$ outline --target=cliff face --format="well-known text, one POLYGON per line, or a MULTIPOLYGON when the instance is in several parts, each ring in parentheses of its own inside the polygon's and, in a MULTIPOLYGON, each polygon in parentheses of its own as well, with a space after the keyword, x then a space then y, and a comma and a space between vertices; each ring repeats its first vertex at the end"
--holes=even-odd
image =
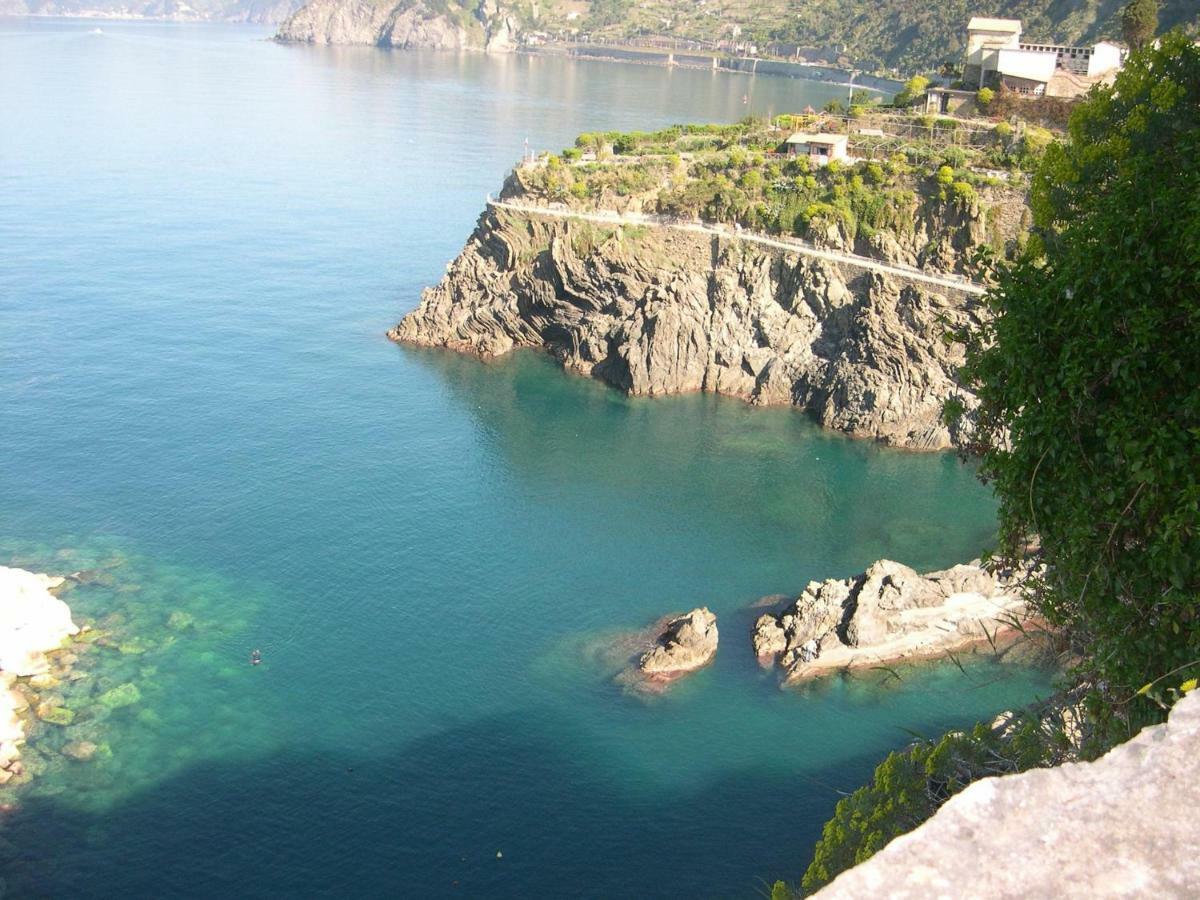
POLYGON ((388 334, 397 341, 496 356, 519 347, 546 348, 570 371, 591 375, 634 395, 658 395, 705 390, 766 404, 792 404, 812 412, 823 426, 905 447, 931 449, 950 447, 958 439, 939 420, 944 399, 959 390, 954 376, 964 356, 962 346, 945 341, 947 328, 977 324, 984 311, 978 298, 726 236, 674 228, 606 226, 491 207, 482 215, 472 236, 439 285, 426 290, 419 306, 388 334))
POLYGON ((282 23, 276 36, 279 41, 328 44, 365 44, 399 48, 409 48, 509 50, 518 29, 515 19, 494 0, 428 3, 421 0, 380 0, 313 0, 282 23))

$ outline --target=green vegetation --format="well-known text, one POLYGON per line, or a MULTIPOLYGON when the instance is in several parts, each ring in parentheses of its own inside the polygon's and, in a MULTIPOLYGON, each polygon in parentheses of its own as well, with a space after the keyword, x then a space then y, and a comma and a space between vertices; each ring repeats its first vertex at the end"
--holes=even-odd
POLYGON ((917 75, 908 79, 903 88, 893 99, 894 106, 901 108, 910 106, 924 96, 929 84, 929 79, 923 76, 917 75))
POLYGON ((1051 765, 1064 760, 1070 744, 1060 725, 1050 727, 1031 714, 994 730, 980 723, 970 733, 952 732, 935 741, 922 741, 905 750, 892 753, 876 769, 871 783, 840 801, 815 848, 813 860, 803 877, 802 886, 806 893, 815 892, 845 870, 869 858, 895 837, 911 830, 926 820, 948 799, 979 778, 1023 771, 1034 767, 1051 765))
MULTIPOLYGON (((998 266, 991 324, 963 337, 970 349, 963 379, 981 398, 974 450, 1000 501, 1001 558, 1015 563, 1037 539, 1046 568, 1032 585, 1031 604, 1059 634, 1077 665, 1064 678, 1076 687, 1058 701, 993 728, 980 726, 892 754, 877 768, 872 783, 839 802, 803 878, 803 890, 813 891, 931 816, 945 800, 977 778, 1095 756, 1165 715, 1170 703, 1197 687, 1200 664, 1200 477, 1195 460, 1200 427, 1200 350, 1192 338, 1200 324, 1200 66, 1200 49, 1176 33, 1133 56, 1113 87, 1093 94, 1073 115, 1067 142, 1048 146, 1033 186, 1034 237, 1020 257, 998 266)), ((795 895, 782 882, 773 897, 795 895)))
POLYGON ((875 113, 864 123, 885 134, 851 134, 851 151, 858 161, 816 166, 806 156, 787 155, 785 139, 796 130, 816 131, 846 128, 846 120, 804 115, 779 117, 772 123, 751 119, 735 125, 674 126, 655 132, 581 134, 573 147, 517 172, 527 196, 582 208, 625 209, 630 207, 676 219, 738 225, 756 232, 833 241, 850 247, 884 229, 900 235, 911 232, 917 219, 980 213, 997 191, 1010 198, 1025 187, 1025 173, 1037 164, 1053 137, 1050 132, 1036 127, 965 131, 958 120, 875 113))
POLYGON ((1192 337, 1200 323, 1200 82, 1200 48, 1174 34, 1158 48, 1134 54, 1112 88, 1096 93, 1073 114, 1067 143, 1050 147, 1034 183, 1032 203, 1037 236, 1025 255, 999 272, 992 324, 973 337, 965 377, 982 401, 975 450, 983 456, 982 472, 999 496, 1002 552, 1013 558, 1036 536, 1050 568, 1034 597, 1038 611, 1072 638, 1081 660, 1077 676, 1093 685, 1091 713, 1104 721, 1107 744, 1123 739, 1162 713, 1156 705, 1136 696, 1142 683, 1183 671, 1200 658, 1200 477, 1195 460, 1200 428, 1200 351, 1192 337))
MULTIPOLYGON (((1005 0, 985 9, 964 0, 917 5, 909 0, 814 0, 801 4, 785 0, 722 0, 717 6, 683 0, 592 0, 589 13, 575 23, 565 19, 566 11, 578 7, 564 3, 544 3, 535 27, 550 31, 577 28, 597 39, 619 39, 657 35, 705 41, 747 40, 764 49, 773 44, 830 50, 844 47, 844 61, 866 70, 898 70, 906 73, 931 72, 947 62, 956 67, 961 63, 966 23, 973 13, 1022 19, 1027 37, 1034 41, 1086 43, 1122 35, 1121 9, 1115 3, 1065 3, 1054 0, 1005 0)), ((1165 30, 1179 25, 1195 27, 1200 20, 1200 12, 1194 0, 1163 0, 1158 19, 1165 30)))
POLYGON ((1143 48, 1153 37, 1158 27, 1158 0, 1132 0, 1123 10, 1121 19, 1122 33, 1127 43, 1135 49, 1143 48))

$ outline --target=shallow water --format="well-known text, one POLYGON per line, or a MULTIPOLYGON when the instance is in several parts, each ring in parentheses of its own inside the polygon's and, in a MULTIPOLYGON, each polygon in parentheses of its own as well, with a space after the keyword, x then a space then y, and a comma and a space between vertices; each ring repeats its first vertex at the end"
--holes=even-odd
POLYGON ((174 895, 749 896, 774 878, 796 879, 837 797, 910 736, 970 723, 1045 690, 1045 674, 986 661, 842 681, 786 693, 749 658, 753 602, 890 556, 924 569, 977 556, 993 536, 994 502, 955 458, 885 451, 820 431, 800 414, 703 396, 630 400, 528 353, 493 363, 392 346, 382 336, 463 244, 483 201, 524 147, 564 147, 582 130, 641 128, 821 105, 842 90, 822 84, 558 60, 272 46, 253 28, 107 23, 0 19, 0 561, 56 573, 99 567, 104 576, 64 596, 106 639, 80 654, 79 681, 63 689, 76 723, 32 726, 32 784, 14 793, 0 851, 10 889, 57 896, 174 895), (721 616, 722 648, 714 666, 650 702, 621 693, 603 639, 703 602, 721 616), (60 756, 62 743, 85 737, 105 746, 89 764, 60 756), (110 708, 98 698, 127 683, 138 687, 138 701, 110 708))

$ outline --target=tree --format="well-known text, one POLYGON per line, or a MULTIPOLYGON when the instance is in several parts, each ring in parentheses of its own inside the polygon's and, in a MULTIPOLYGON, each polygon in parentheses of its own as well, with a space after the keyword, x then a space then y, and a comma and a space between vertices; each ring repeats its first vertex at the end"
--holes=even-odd
POLYGON ((1069 637, 1082 660, 1077 675, 1092 686, 1090 709, 1112 743, 1163 712, 1137 695, 1139 686, 1159 677, 1183 677, 1200 656, 1200 346, 1200 56, 1200 49, 1175 32, 1153 47, 1133 54, 1111 88, 1095 90, 1072 114, 1066 143, 1049 145, 1033 185, 1034 234, 1025 254, 1001 269, 988 301, 994 314, 990 324, 969 337, 964 382, 979 396, 974 449, 982 454, 981 475, 993 484, 1000 504, 1001 555, 1015 560, 1036 537, 1048 568, 1032 589, 1034 608, 1069 637))
POLYGON ((926 92, 929 82, 928 78, 918 75, 910 78, 905 84, 901 91, 897 93, 893 100, 893 106, 898 107, 907 107, 911 105, 926 92))
POLYGON ((1144 47, 1154 37, 1158 22, 1158 0, 1131 0, 1122 13, 1122 30, 1124 38, 1132 48, 1137 49, 1144 47))

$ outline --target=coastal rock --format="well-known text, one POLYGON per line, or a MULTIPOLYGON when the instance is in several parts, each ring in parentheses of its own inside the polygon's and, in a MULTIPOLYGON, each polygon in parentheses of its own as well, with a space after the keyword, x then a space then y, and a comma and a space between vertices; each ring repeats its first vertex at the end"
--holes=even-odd
POLYGON ((910 833, 898 837, 864 863, 849 870, 813 896, 826 900, 880 896, 905 900, 932 897, 1200 897, 1200 864, 1190 827, 1200 798, 1200 690, 1177 702, 1166 724, 1149 727, 1094 762, 1077 762, 977 781, 945 803, 932 818, 910 833))
MULTIPOLYGON (((627 230, 489 206, 467 244, 440 283, 424 292, 420 305, 388 333, 395 341, 495 356, 523 347, 547 349, 569 371, 596 377, 630 394, 651 396, 696 391, 722 393, 760 404, 790 404, 810 411, 825 427, 911 449, 943 449, 966 437, 941 422, 945 399, 959 395, 970 410, 976 401, 956 380, 965 348, 945 338, 951 329, 977 327, 987 314, 980 299, 736 238, 658 226, 627 230)), ((519 191, 511 177, 502 197, 519 191)))
MULTIPOLYGON (((24 725, 18 713, 29 707, 29 702, 16 683, 16 676, 34 676, 41 690, 53 688, 55 679, 48 675, 49 664, 45 654, 60 647, 65 639, 78 633, 68 605, 53 595, 50 591, 63 585, 64 579, 14 568, 0 566, 0 784, 25 773, 19 761, 20 745, 25 739, 24 725)), ((73 712, 59 705, 55 697, 41 702, 35 713, 41 720, 60 725, 69 725, 74 717, 73 712)))
POLYGON ((517 18, 495 0, 472 2, 456 0, 396 0, 376 4, 368 0, 314 0, 301 8, 282 23, 275 37, 277 41, 325 44, 363 44, 404 49, 429 49, 505 51, 513 49, 520 30, 517 18))
POLYGON ((64 583, 62 578, 0 566, 0 670, 20 676, 40 674, 49 670, 45 653, 59 647, 64 639, 78 633, 79 629, 72 621, 69 606, 49 592, 64 583))
POLYGON ((1027 609, 1019 587, 1022 573, 993 574, 976 562, 922 575, 898 562, 881 559, 855 578, 810 583, 795 602, 778 615, 765 614, 756 621, 751 639, 756 654, 764 664, 778 663, 789 683, 838 669, 868 666, 911 658, 933 656, 991 639, 1024 617, 1027 609))
POLYGON ((669 620, 656 640, 655 646, 641 656, 637 667, 643 675, 654 678, 673 679, 694 671, 710 663, 715 656, 718 644, 718 632, 715 615, 706 608, 697 608, 686 614, 669 620))

